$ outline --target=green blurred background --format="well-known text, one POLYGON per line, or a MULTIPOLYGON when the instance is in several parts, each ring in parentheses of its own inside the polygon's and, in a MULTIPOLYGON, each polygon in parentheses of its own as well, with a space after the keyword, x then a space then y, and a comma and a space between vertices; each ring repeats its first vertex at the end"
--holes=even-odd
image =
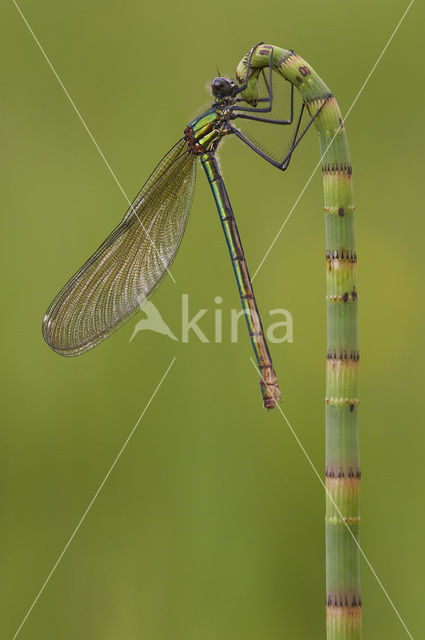
MULTIPOLYGON (((224 640, 324 639, 324 492, 278 411, 263 411, 247 335, 231 345, 226 325, 222 344, 201 344, 194 335, 187 345, 147 331, 129 342, 137 317, 101 346, 81 358, 63 359, 48 349, 41 336, 41 319, 50 300, 121 218, 127 204, 11 1, 1 7, 1 163, 3 346, 1 481, 1 637, 11 638, 174 355, 174 365, 18 637, 75 639, 224 640)), ((362 546, 414 637, 423 629, 424 556, 423 289, 423 83, 421 68, 424 8, 415 3, 346 122, 354 170, 359 263, 361 368, 362 546)), ((24 0, 22 10, 127 193, 132 197, 189 121, 210 102, 206 86, 217 70, 232 75, 240 58, 259 40, 296 50, 320 72, 346 112, 405 9, 407 1, 371 2, 233 3, 101 1, 62 3, 24 0)), ((319 471, 324 467, 325 274, 321 176, 318 171, 256 279, 256 294, 268 325, 267 310, 283 306, 294 315, 294 343, 271 346, 284 397, 283 409, 319 471)), ((235 140, 227 140, 219 156, 253 273, 318 160, 317 139, 312 135, 286 174, 280 174, 235 140)), ((226 246, 207 182, 200 168, 191 219, 173 270, 176 286, 167 278, 153 300, 175 333, 180 334, 181 293, 189 293, 190 309, 215 308, 214 296, 222 296, 224 319, 239 303, 226 246)), ((366 564, 362 562, 365 638, 398 639, 408 637, 366 564)), ((213 311, 199 323, 207 335, 213 335, 213 311)))

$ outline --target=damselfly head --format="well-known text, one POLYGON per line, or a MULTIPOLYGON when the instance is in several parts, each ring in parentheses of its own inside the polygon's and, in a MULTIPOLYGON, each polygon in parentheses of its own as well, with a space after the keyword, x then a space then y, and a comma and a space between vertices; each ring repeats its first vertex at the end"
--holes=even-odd
POLYGON ((213 95, 217 98, 224 98, 232 96, 234 92, 237 87, 236 83, 226 78, 220 76, 215 78, 212 82, 211 87, 213 95))

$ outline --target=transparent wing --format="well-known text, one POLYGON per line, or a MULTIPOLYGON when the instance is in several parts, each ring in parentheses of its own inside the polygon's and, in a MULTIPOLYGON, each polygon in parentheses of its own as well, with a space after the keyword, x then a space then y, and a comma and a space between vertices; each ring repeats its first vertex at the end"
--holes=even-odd
POLYGON ((97 250, 63 288, 50 305, 43 320, 43 336, 52 349, 64 356, 78 355, 94 347, 125 323, 138 309, 139 305, 157 288, 174 259, 181 242, 186 225, 192 199, 196 168, 196 157, 188 152, 187 143, 182 139, 170 151, 158 165, 136 198, 120 223, 97 250))

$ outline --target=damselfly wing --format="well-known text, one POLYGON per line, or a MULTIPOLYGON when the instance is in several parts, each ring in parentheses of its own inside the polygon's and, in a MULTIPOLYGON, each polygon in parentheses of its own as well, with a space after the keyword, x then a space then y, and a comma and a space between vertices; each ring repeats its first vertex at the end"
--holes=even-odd
POLYGON ((196 157, 188 151, 188 144, 183 138, 169 152, 158 165, 118 225, 95 252, 60 291, 47 310, 43 322, 43 336, 51 348, 63 356, 74 356, 84 353, 101 342, 125 323, 138 309, 140 304, 150 296, 158 286, 175 258, 185 230, 193 194, 196 166, 196 157))

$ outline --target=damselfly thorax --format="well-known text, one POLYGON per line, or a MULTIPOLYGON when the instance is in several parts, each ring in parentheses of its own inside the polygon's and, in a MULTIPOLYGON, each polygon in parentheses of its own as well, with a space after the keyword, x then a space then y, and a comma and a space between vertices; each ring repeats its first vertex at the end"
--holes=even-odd
POLYGON ((229 119, 231 112, 227 109, 218 109, 213 107, 191 122, 184 131, 185 137, 190 151, 198 155, 206 152, 216 150, 219 141, 222 137, 231 133, 229 125, 229 119))

